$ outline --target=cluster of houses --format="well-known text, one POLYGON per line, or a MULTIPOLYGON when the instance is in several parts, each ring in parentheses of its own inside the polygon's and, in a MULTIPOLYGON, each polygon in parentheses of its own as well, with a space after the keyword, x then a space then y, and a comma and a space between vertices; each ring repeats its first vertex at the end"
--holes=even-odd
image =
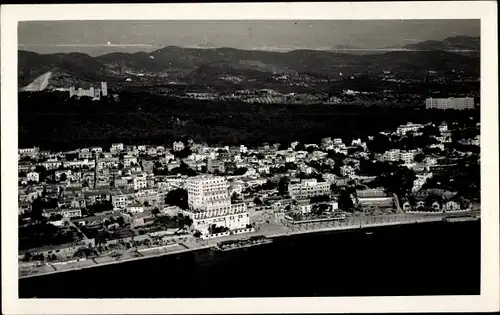
MULTIPOLYGON (((249 148, 244 145, 217 147, 181 141, 174 142, 170 148, 153 145, 130 145, 115 143, 108 148, 97 147, 84 148, 66 152, 52 152, 33 148, 19 149, 19 215, 28 221, 35 200, 51 201, 41 212, 52 224, 59 226, 68 221, 92 225, 84 210, 92 209, 91 214, 94 222, 103 221, 107 215, 123 216, 134 227, 146 226, 151 220, 153 211, 165 213, 171 210, 164 202, 169 192, 180 188, 189 191, 193 181, 193 175, 210 174, 216 178, 223 178, 228 187, 223 188, 225 205, 213 205, 212 217, 198 208, 184 213, 195 221, 196 229, 209 232, 209 225, 215 222, 236 229, 245 229, 256 212, 272 212, 279 222, 286 211, 294 211, 304 214, 311 213, 313 206, 310 199, 322 196, 331 196, 331 185, 346 186, 350 182, 363 183, 372 181, 376 177, 362 175, 360 165, 362 160, 404 161, 404 166, 414 170, 417 176, 413 184, 413 193, 417 194, 429 178, 433 176, 432 168, 438 166, 443 155, 438 153, 426 156, 422 161, 416 162, 415 157, 421 150, 410 151, 390 150, 382 154, 373 154, 369 151, 367 142, 361 139, 352 139, 346 144, 342 138, 323 138, 320 143, 302 144, 293 141, 288 148, 281 148, 280 144, 264 144, 255 148, 249 148), (263 188, 270 182, 275 184, 284 177, 289 178, 286 197, 275 188, 263 188), (331 158, 331 152, 344 157, 341 161, 331 158), (232 209, 233 202, 242 205, 232 209)), ((465 202, 456 198, 430 201, 416 198, 412 200, 402 200, 400 204, 404 211, 460 211, 468 208, 465 202)), ((358 190, 352 197, 354 204, 390 207, 394 205, 394 197, 386 195, 382 189, 358 190)), ((408 123, 397 128, 392 134, 397 135, 420 134, 424 125, 408 123)), ((450 131, 445 123, 437 126, 441 134, 435 138, 442 147, 449 141, 450 131)), ((330 198, 331 210, 338 210, 338 202, 330 198)), ((211 179, 204 179, 202 186, 211 187, 211 179)))

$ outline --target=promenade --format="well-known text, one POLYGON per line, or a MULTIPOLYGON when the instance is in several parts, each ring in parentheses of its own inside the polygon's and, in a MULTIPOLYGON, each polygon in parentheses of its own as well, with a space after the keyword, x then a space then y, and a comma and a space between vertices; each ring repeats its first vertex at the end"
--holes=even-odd
MULTIPOLYGON (((349 217, 343 221, 332 221, 282 225, 280 224, 263 224, 257 227, 256 231, 250 233, 227 236, 215 239, 205 240, 197 239, 191 237, 184 241, 179 243, 148 248, 120 253, 119 257, 103 256, 77 261, 53 263, 46 264, 38 267, 19 270, 19 278, 25 278, 69 271, 96 267, 168 255, 179 254, 187 252, 213 248, 220 242, 225 241, 243 239, 253 236, 265 236, 269 238, 275 238, 303 234, 336 231, 363 229, 378 227, 411 224, 434 222, 439 222, 451 215, 437 214, 393 214, 389 215, 369 216, 357 216, 349 217)), ((481 211, 472 211, 463 220, 473 220, 479 217, 481 211)))

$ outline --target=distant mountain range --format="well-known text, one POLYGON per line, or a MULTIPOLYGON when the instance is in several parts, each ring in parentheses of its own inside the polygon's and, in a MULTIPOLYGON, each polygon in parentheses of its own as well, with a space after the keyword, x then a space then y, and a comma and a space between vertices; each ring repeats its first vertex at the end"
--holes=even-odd
POLYGON ((265 78, 275 73, 300 73, 324 76, 357 73, 379 73, 383 71, 389 71, 401 73, 413 73, 431 70, 440 71, 458 70, 473 74, 479 74, 479 60, 480 42, 479 37, 458 36, 438 41, 427 41, 396 47, 369 50, 348 46, 336 46, 329 50, 297 50, 286 52, 247 50, 228 48, 203 49, 168 46, 149 53, 142 52, 134 53, 112 53, 94 57, 80 53, 41 54, 19 50, 18 55, 19 87, 32 91, 76 85, 84 87, 103 80, 113 83, 124 82, 126 78, 160 78, 164 81, 174 80, 182 82, 190 82, 196 79, 210 80, 221 75, 230 75, 256 79, 265 78))

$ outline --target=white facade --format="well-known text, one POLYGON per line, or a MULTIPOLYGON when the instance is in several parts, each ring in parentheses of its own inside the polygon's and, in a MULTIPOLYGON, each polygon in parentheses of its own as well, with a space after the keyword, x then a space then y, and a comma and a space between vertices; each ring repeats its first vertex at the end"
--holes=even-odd
POLYGON ((345 165, 341 167, 340 170, 342 176, 351 176, 355 175, 355 171, 354 168, 348 165, 345 165))
POLYGON ((136 177, 134 177, 133 182, 134 191, 135 190, 139 190, 147 187, 147 183, 146 176, 142 175, 136 177))
POLYGON ((401 151, 400 155, 400 159, 404 161, 405 164, 409 164, 413 162, 414 160, 415 154, 416 156, 416 151, 401 151))
POLYGON ((308 179, 301 182, 302 183, 294 184, 289 184, 288 189, 289 194, 292 198, 301 199, 305 199, 320 196, 330 195, 330 184, 327 182, 319 182, 315 179, 308 179))
POLYGON ((113 195, 112 198, 112 204, 114 209, 122 209, 126 207, 127 205, 127 196, 125 195, 113 195))
POLYGON ((229 193, 229 185, 224 177, 216 176, 197 176, 187 180, 186 185, 188 193, 188 203, 190 210, 185 211, 185 214, 192 218, 194 229, 199 231, 203 234, 209 234, 209 227, 213 225, 226 227, 231 230, 244 228, 250 223, 249 216, 245 203, 231 204, 231 199, 229 193))
POLYGON ((122 151, 123 151, 124 147, 123 143, 113 143, 111 146, 110 151, 114 153, 118 153, 122 151))
POLYGON ((125 155, 124 158, 123 163, 125 167, 129 167, 134 164, 137 164, 137 157, 130 155, 125 155))
POLYGON ((443 110, 450 109, 461 110, 470 109, 474 109, 475 104, 474 103, 474 98, 467 97, 463 98, 456 98, 450 97, 452 98, 430 98, 426 100, 426 109, 438 109, 443 110))
POLYGON ((27 175, 27 181, 38 182, 39 182, 39 173, 35 172, 29 172, 27 175))
POLYGON ((189 179, 186 184, 188 192, 188 204, 190 208, 197 209, 203 209, 218 205, 223 206, 230 204, 230 198, 228 190, 229 185, 228 184, 224 177, 214 176, 197 176, 189 179))
POLYGON ((408 133, 414 133, 416 132, 424 126, 420 124, 414 124, 410 122, 409 121, 406 125, 402 125, 398 127, 396 132, 397 132, 398 135, 404 135, 408 133))
POLYGON ((183 142, 179 141, 178 142, 174 142, 173 145, 173 150, 176 151, 180 151, 184 150, 185 146, 183 142))
POLYGON ((240 204, 236 205, 233 205, 215 210, 209 211, 202 211, 190 210, 184 211, 184 214, 190 217, 193 221, 193 228, 199 231, 204 235, 209 234, 209 227, 215 224, 217 227, 223 226, 228 228, 231 230, 244 229, 250 222, 250 217, 245 204, 240 204))

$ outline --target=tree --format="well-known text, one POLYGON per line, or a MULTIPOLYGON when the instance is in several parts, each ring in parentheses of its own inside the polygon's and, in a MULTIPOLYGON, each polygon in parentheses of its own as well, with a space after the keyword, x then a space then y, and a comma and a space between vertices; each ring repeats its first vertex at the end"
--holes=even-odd
POLYGON ((281 177, 278 183, 278 193, 282 196, 284 196, 288 194, 288 189, 289 181, 287 177, 281 177))
POLYGON ((60 177, 60 181, 63 182, 67 180, 67 176, 66 173, 62 173, 60 177))
POLYGON ((238 194, 235 192, 233 192, 231 196, 231 202, 234 203, 238 200, 238 194))
POLYGON ((415 162, 419 163, 423 162, 423 161, 425 157, 426 156, 422 153, 419 153, 415 155, 414 160, 415 162))
POLYGON ((304 151, 305 149, 305 148, 304 144, 300 143, 298 143, 295 147, 295 149, 293 150, 298 151, 304 151))
POLYGON ((166 197, 165 198, 165 203, 172 206, 177 206, 182 209, 188 209, 188 195, 187 190, 181 188, 177 188, 179 189, 172 190, 168 192, 166 197))
POLYGON ((315 150, 316 152, 316 147, 314 146, 308 146, 306 149, 306 151, 310 154, 314 152, 315 150))
POLYGON ((349 192, 343 188, 340 192, 338 203, 339 203, 339 208, 345 211, 349 211, 353 209, 354 207, 353 201, 352 201, 350 192, 349 192))
POLYGON ((152 214, 155 215, 159 214, 160 212, 161 211, 157 208, 155 208, 152 210, 152 214))
POLYGON ((392 148, 392 145, 390 140, 387 136, 380 134, 376 134, 378 135, 374 136, 373 140, 368 143, 367 146, 370 151, 377 153, 383 153, 388 150, 392 148))
POLYGON ((260 198, 256 197, 256 199, 255 197, 253 201, 254 203, 254 204, 259 206, 263 204, 262 200, 260 198))

